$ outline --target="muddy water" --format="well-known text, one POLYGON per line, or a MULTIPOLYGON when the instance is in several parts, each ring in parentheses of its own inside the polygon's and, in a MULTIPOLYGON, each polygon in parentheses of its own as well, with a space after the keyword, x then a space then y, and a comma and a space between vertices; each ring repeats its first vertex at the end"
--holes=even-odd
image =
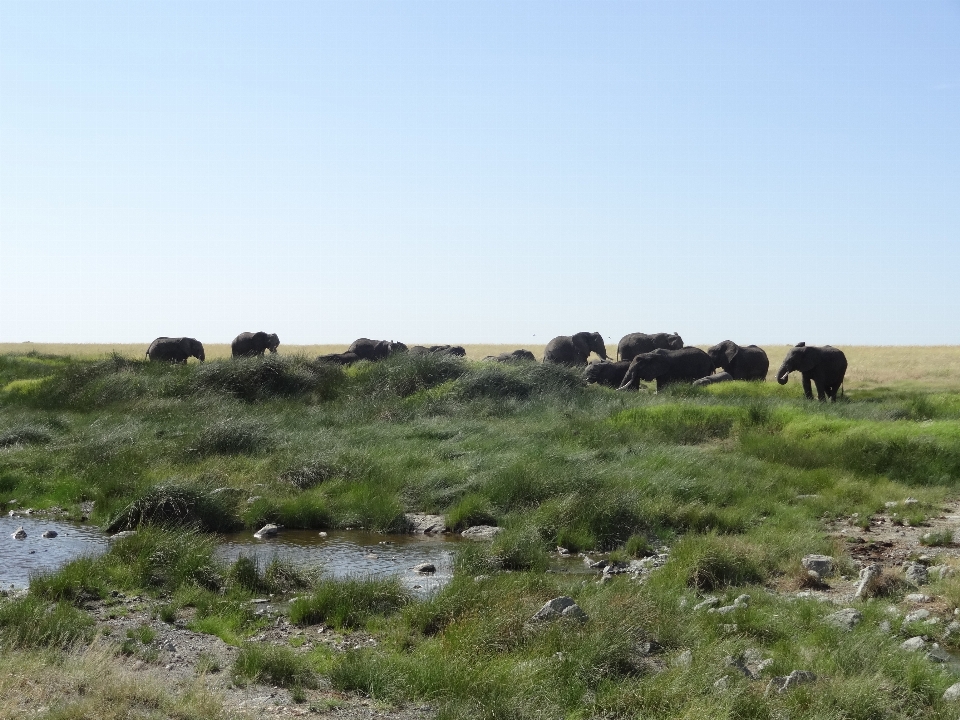
POLYGON ((304 568, 322 570, 327 577, 376 577, 397 576, 405 586, 419 594, 427 594, 440 588, 452 578, 454 552, 459 539, 451 536, 385 535, 360 531, 328 531, 325 539, 316 531, 283 530, 276 538, 257 540, 249 532, 225 536, 217 552, 218 557, 231 562, 241 555, 256 556, 263 565, 275 556, 304 568), (420 563, 433 563, 437 572, 430 574, 420 574, 412 569, 420 563))
POLYGON ((31 573, 36 572, 52 571, 81 555, 98 555, 106 551, 108 543, 106 538, 98 527, 41 518, 1 516, 0 521, 0 588, 6 589, 27 587, 31 573), (11 536, 22 525, 28 536, 23 540, 15 540, 11 536), (43 538, 42 533, 47 530, 55 530, 59 535, 55 538, 43 538))

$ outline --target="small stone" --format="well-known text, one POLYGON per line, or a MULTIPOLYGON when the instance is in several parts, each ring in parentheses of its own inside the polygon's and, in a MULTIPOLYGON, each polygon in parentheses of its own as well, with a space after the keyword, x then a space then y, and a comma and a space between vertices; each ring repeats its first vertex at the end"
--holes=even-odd
POLYGON ((677 667, 688 668, 692 665, 693 658, 692 651, 688 649, 680 653, 673 661, 673 665, 677 667))
POLYGON ((446 528, 446 522, 444 516, 414 513, 406 513, 405 517, 413 532, 419 534, 427 534, 442 533, 446 528))
POLYGON ((723 676, 714 682, 714 688, 721 692, 725 691, 728 687, 729 683, 729 676, 723 676))
POLYGON ((733 634, 738 632, 738 624, 734 623, 728 624, 720 624, 720 630, 726 634, 733 634))
POLYGON ((817 579, 822 579, 828 577, 833 574, 834 566, 834 559, 830 556, 815 554, 804 556, 800 564, 809 572, 814 573, 817 579))
POLYGON ((167 652, 176 653, 176 646, 172 642, 168 641, 161 646, 161 649, 167 652))
POLYGON ((879 623, 879 629, 883 632, 887 633, 891 632, 892 627, 889 620, 884 620, 879 623))
POLYGON ((916 593, 911 594, 907 594, 904 598, 904 602, 917 603, 928 603, 933 599, 929 596, 924 594, 916 593))
POLYGON ((952 661, 953 659, 950 654, 938 647, 935 647, 925 654, 925 659, 934 663, 947 663, 952 661))
POLYGON ((953 702, 960 701, 960 681, 950 686, 944 693, 942 697, 943 700, 953 702))
POLYGON ((11 534, 11 538, 18 540, 22 540, 26 538, 27 534, 23 527, 21 525, 15 532, 11 534))
POLYGON ((696 611, 707 608, 710 608, 719 604, 721 600, 717 597, 709 597, 704 600, 693 607, 693 610, 696 611))
POLYGON ((853 608, 846 608, 826 616, 823 620, 829 624, 844 630, 850 630, 862 621, 862 614, 857 610, 853 608))
POLYGON ((858 586, 854 594, 854 598, 864 598, 870 592, 875 581, 881 575, 882 569, 879 564, 872 564, 863 568, 860 573, 858 586))
POLYGON ((929 610, 923 609, 918 609, 907 614, 904 618, 904 623, 910 623, 929 618, 931 614, 929 610))
POLYGON ((926 646, 926 642, 922 636, 914 636, 902 643, 900 647, 904 650, 909 651, 917 651, 921 650, 926 646))
POLYGON ((322 531, 318 533, 318 535, 319 537, 324 538, 328 537, 328 533, 324 531, 322 531))
POLYGON ((883 504, 887 508, 891 508, 896 507, 900 504, 899 503, 898 501, 888 501, 883 504))
POLYGON ((413 570, 419 573, 423 574, 427 574, 436 572, 436 568, 434 564, 430 563, 421 563, 414 567, 413 570))
POLYGON ((562 617, 572 618, 582 622, 588 619, 587 615, 583 611, 576 603, 573 599, 567 596, 562 596, 548 601, 538 612, 531 617, 530 621, 533 622, 552 620, 562 617))
POLYGON ((920 502, 916 499, 912 497, 908 497, 903 501, 903 505, 908 506, 914 505, 920 502))
POLYGON ((260 539, 276 537, 282 526, 270 523, 264 526, 261 529, 254 533, 254 538, 260 539))
POLYGON ((766 695, 773 693, 781 694, 798 685, 813 682, 817 679, 816 675, 810 671, 795 670, 787 676, 773 677, 766 688, 766 695))
POLYGON ((907 563, 905 566, 905 577, 907 581, 916 585, 925 585, 928 581, 928 572, 925 565, 918 563, 907 563))
POLYGON ((42 537, 49 539, 56 538, 59 534, 54 530, 48 529, 42 533, 42 537))
POLYGON ((952 567, 944 565, 939 565, 929 568, 928 569, 928 574, 937 578, 935 579, 941 580, 955 576, 955 571, 952 567))

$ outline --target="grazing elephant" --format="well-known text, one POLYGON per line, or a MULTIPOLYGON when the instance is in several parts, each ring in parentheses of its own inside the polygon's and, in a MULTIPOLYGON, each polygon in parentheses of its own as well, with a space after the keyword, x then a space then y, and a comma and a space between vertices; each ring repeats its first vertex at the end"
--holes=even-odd
POLYGON ((351 353, 355 353, 360 359, 364 359, 372 361, 378 361, 383 359, 396 352, 407 351, 407 346, 400 342, 380 340, 379 341, 366 338, 359 338, 352 343, 346 352, 351 353))
POLYGON ((505 352, 498 355, 491 355, 483 358, 484 361, 493 361, 502 363, 535 362, 536 359, 533 353, 525 349, 518 349, 511 352, 505 352))
POLYGON ((153 341, 146 352, 146 356, 152 361, 165 361, 177 363, 186 363, 189 357, 196 357, 200 362, 204 362, 205 358, 204 348, 201 342, 193 338, 183 337, 176 338, 166 337, 159 337, 153 341))
MULTIPOLYGON (((721 367, 732 380, 765 380, 769 367, 769 360, 764 350, 756 345, 740 346, 729 339, 707 349, 707 353, 714 362, 715 367, 721 367)), ((723 380, 715 380, 719 382, 723 380)))
POLYGON ((543 362, 575 366, 582 365, 586 363, 591 351, 595 352, 603 359, 607 359, 606 350, 602 336, 598 333, 581 332, 571 336, 559 336, 551 340, 547 345, 544 352, 543 362))
POLYGON ((632 360, 619 390, 638 389, 640 380, 651 381, 656 380, 658 391, 671 383, 691 383, 712 373, 714 369, 713 362, 707 353, 695 347, 685 347, 678 350, 659 349, 638 355, 632 360))
POLYGON ((824 401, 826 395, 834 402, 842 384, 847 366, 846 357, 842 351, 830 346, 807 346, 802 342, 789 350, 776 375, 778 383, 784 386, 788 381, 788 374, 793 371, 800 371, 805 395, 809 400, 813 398, 811 381, 815 382, 819 401, 824 401))
POLYGON ((263 356, 266 349, 271 353, 276 353, 279 345, 279 339, 277 334, 268 334, 261 331, 255 333, 243 332, 234 339, 231 346, 233 357, 242 357, 263 356))
POLYGON ((464 357, 466 353, 465 349, 460 346, 443 345, 426 347, 417 345, 419 346, 413 346, 408 349, 408 353, 412 355, 439 354, 460 357, 464 357))
POLYGON ((715 384, 718 383, 732 381, 735 379, 730 373, 723 371, 725 372, 716 373, 699 379, 692 383, 693 386, 697 387, 715 384))
POLYGON ((605 361, 593 362, 589 363, 584 372, 584 377, 586 384, 596 383, 597 384, 614 388, 619 388, 623 382, 623 380, 630 365, 630 361, 623 361, 613 362, 605 359, 605 361))
POLYGON ((676 333, 671 334, 665 333, 646 334, 642 333, 630 333, 622 338, 618 345, 618 360, 630 361, 639 354, 651 352, 657 349, 678 350, 684 347, 682 338, 676 333))

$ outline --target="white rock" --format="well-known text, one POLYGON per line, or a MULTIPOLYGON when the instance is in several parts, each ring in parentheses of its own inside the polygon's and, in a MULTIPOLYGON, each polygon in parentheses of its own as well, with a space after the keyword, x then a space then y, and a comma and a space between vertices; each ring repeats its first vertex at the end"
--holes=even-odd
POLYGON ((18 540, 22 540, 26 538, 27 534, 23 527, 21 525, 15 532, 11 534, 11 538, 18 540))
POLYGON ((950 702, 960 701, 960 681, 950 686, 943 694, 942 699, 946 701, 952 701, 950 702))
POLYGON ((710 608, 719 604, 721 600, 717 597, 707 597, 706 599, 699 603, 694 606, 693 609, 695 611, 707 608, 710 608))
POLYGON ((501 527, 484 525, 469 527, 460 534, 464 539, 475 540, 475 541, 490 540, 504 530, 501 527))
POLYGON ((904 622, 908 623, 926 619, 930 617, 931 614, 929 610, 924 609, 921 609, 910 612, 904 618, 904 622))
POLYGON ((48 529, 42 533, 42 537, 49 539, 56 538, 59 534, 54 530, 50 530, 48 529))
POLYGON ((918 651, 924 649, 926 643, 922 636, 915 636, 903 642, 900 647, 904 650, 911 651, 918 651))
POLYGON ((533 622, 537 622, 557 619, 563 617, 574 619, 583 622, 589 618, 584 611, 579 607, 573 599, 567 596, 562 596, 548 601, 539 611, 529 619, 533 622))
POLYGON ((872 564, 863 568, 860 573, 858 586, 854 594, 854 598, 863 598, 870 592, 873 584, 880 575, 882 571, 881 565, 877 564, 872 564))
POLYGON ((861 622, 862 618, 862 614, 857 610, 853 608, 846 608, 826 616, 823 620, 829 624, 842 629, 849 630, 861 622))
POLYGON ((919 603, 928 603, 933 599, 929 596, 924 594, 916 593, 911 594, 907 594, 904 598, 904 602, 919 603))
POLYGON ((823 579, 832 575, 834 568, 834 559, 829 556, 816 554, 812 554, 804 557, 801 562, 804 569, 815 574, 817 578, 823 579))
POLYGON ((261 529, 254 533, 254 537, 258 539, 276 537, 282 526, 274 524, 267 524, 261 528, 261 529))
POLYGON ((781 694, 798 685, 813 682, 817 679, 816 675, 810 671, 795 670, 787 676, 774 677, 769 683, 766 689, 766 694, 768 695, 774 692, 781 694))
POLYGON ((693 659, 692 651, 688 649, 679 654, 674 660, 673 665, 677 667, 689 668, 691 666, 693 659))

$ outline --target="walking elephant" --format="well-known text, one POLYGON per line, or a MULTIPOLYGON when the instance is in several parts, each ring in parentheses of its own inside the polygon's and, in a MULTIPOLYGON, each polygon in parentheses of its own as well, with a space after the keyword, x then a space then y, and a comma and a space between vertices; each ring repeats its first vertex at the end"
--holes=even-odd
POLYGON ((807 346, 802 342, 789 350, 776 375, 778 383, 784 386, 788 381, 789 372, 800 371, 805 395, 809 400, 813 398, 811 381, 816 384, 818 399, 823 402, 827 396, 834 402, 843 382, 848 360, 842 351, 831 346, 807 346))
POLYGON ((672 383, 691 383, 712 374, 714 368, 713 361, 707 353, 695 347, 685 347, 678 350, 658 349, 648 353, 642 353, 632 359, 619 390, 638 389, 640 380, 649 381, 656 380, 658 390, 672 383))
MULTIPOLYGON (((730 340, 726 340, 711 347, 706 351, 714 363, 714 367, 721 367, 731 380, 764 381, 769 368, 769 360, 764 350, 756 345, 740 346, 730 340)), ((718 382, 723 380, 714 380, 718 382)))
POLYGON ((598 333, 581 332, 571 336, 559 336, 552 339, 547 345, 544 352, 543 362, 573 366, 584 365, 592 350, 603 359, 607 359, 606 349, 602 336, 598 333))
POLYGON ((678 350, 684 347, 683 341, 679 334, 657 333, 653 334, 637 333, 629 333, 619 341, 617 354, 618 360, 630 361, 639 354, 651 352, 657 349, 678 350))
POLYGON ((193 338, 185 337, 174 338, 168 337, 158 337, 151 344, 146 352, 146 356, 152 361, 163 361, 186 364, 188 357, 194 357, 203 363, 205 359, 204 347, 201 342, 193 338))
POLYGON ((584 371, 584 379, 587 384, 595 383, 601 385, 613 388, 619 388, 622 383, 628 369, 630 365, 630 361, 622 361, 614 362, 607 360, 589 363, 584 371))
POLYGON ((268 334, 261 331, 255 333, 243 332, 234 339, 231 345, 233 357, 242 357, 263 356, 266 349, 271 353, 276 353, 279 345, 279 339, 277 334, 268 334))

